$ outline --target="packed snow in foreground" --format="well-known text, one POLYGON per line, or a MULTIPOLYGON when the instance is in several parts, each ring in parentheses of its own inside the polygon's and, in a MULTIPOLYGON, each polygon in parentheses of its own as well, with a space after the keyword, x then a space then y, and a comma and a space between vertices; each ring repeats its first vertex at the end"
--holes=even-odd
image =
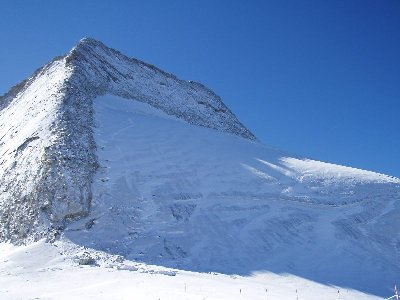
POLYGON ((344 288, 323 285, 291 275, 279 275, 267 272, 254 274, 250 276, 225 275, 214 273, 198 273, 165 268, 127 261, 115 256, 82 248, 66 241, 59 241, 52 245, 41 241, 27 246, 14 247, 8 244, 0 244, 0 299, 8 300, 31 299, 92 299, 117 300, 121 299, 138 300, 170 300, 187 299, 200 300, 204 299, 213 300, 223 300, 246 299, 251 300, 280 299, 335 300, 339 299, 346 300, 354 299, 361 300, 383 299, 344 288), (96 258, 96 262, 92 265, 79 265, 89 255, 96 258))

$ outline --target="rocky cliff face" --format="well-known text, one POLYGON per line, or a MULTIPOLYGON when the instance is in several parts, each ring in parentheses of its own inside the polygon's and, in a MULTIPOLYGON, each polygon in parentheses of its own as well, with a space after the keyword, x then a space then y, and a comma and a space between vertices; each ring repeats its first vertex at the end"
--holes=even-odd
POLYGON ((8 240, 18 244, 57 234, 67 221, 81 218, 89 213, 92 195, 91 188, 92 179, 97 167, 93 134, 93 100, 97 95, 112 94, 143 102, 192 124, 211 128, 252 140, 256 140, 255 136, 243 126, 217 95, 200 84, 179 80, 174 76, 138 60, 129 58, 93 39, 83 39, 68 55, 56 58, 48 64, 34 73, 32 77, 13 87, 7 94, 0 98, 0 186, 2 190, 0 197, 0 241, 8 240))

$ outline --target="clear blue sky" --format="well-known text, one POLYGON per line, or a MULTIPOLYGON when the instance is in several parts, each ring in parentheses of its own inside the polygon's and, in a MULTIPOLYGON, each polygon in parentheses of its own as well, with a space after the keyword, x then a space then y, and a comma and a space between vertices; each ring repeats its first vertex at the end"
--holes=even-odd
POLYGON ((69 51, 82 37, 91 36, 124 53, 155 65, 183 79, 199 81, 213 89, 236 114, 264 143, 316 159, 380 172, 400 177, 400 0, 312 0, 235 1, 231 0, 173 1, 100 1, 27 1, 3 0, 0 5, 0 68, 0 95, 55 56, 69 51))

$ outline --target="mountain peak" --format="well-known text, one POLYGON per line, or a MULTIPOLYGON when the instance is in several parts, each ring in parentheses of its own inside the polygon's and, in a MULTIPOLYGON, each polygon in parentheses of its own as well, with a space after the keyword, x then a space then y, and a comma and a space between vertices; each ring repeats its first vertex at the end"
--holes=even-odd
POLYGON ((215 93, 201 84, 191 81, 186 81, 179 79, 174 75, 164 71, 152 65, 134 58, 130 58, 116 50, 108 47, 101 42, 91 38, 83 38, 70 52, 65 58, 67 65, 74 69, 75 78, 79 76, 80 84, 94 91, 99 95, 107 93, 138 101, 147 103, 169 114, 184 120, 194 125, 206 127, 233 134, 252 140, 256 140, 255 136, 244 126, 215 93))
POLYGON ((91 37, 85 37, 81 39, 80 39, 78 43, 72 48, 67 56, 71 55, 72 54, 77 51, 82 51, 93 50, 97 47, 100 47, 104 49, 112 49, 108 47, 103 43, 102 42, 91 37))
POLYGON ((256 137, 245 127, 240 122, 215 93, 199 84, 182 80, 147 63, 128 57, 92 38, 82 39, 65 57, 57 57, 34 73, 32 77, 18 84, 0 99, 0 127, 4 133, 1 138, 0 149, 3 158, 0 164, 0 187, 6 187, 0 198, 0 240, 23 242, 47 236, 57 228, 62 228, 67 221, 81 218, 89 213, 92 194, 91 185, 98 166, 95 150, 96 146, 93 134, 94 120, 93 99, 106 94, 122 97, 134 103, 141 102, 189 124, 209 128, 254 141, 256 137))
POLYGON ((85 37, 81 39, 80 40, 77 45, 84 44, 104 44, 98 40, 94 39, 96 38, 89 37, 85 37))

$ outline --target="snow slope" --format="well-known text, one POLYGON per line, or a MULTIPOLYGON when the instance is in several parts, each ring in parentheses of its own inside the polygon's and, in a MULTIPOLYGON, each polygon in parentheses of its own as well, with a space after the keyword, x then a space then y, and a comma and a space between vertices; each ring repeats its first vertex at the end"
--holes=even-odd
MULTIPOLYGON (((64 68, 63 62, 59 60, 54 60, 35 74, 31 79, 23 84, 25 88, 18 91, 12 100, 2 102, 5 106, 0 112, 0 186, 1 190, 0 199, 0 240, 9 239, 15 241, 22 240, 33 241, 41 237, 40 231, 47 231, 48 223, 46 216, 51 201, 53 212, 53 219, 62 218, 66 215, 65 210, 71 215, 82 210, 82 205, 75 200, 65 201, 54 192, 51 198, 47 196, 51 185, 60 187, 52 179, 52 163, 62 159, 60 152, 56 151, 59 145, 63 144, 63 127, 60 123, 61 108, 64 100, 64 93, 60 92, 64 83, 71 75, 71 70, 64 68)), ((71 179, 67 172, 62 172, 67 181, 71 179)), ((76 198, 76 193, 66 190, 76 198)), ((63 185, 65 190, 67 185, 63 185)))
POLYGON ((247 275, 257 272, 289 273, 323 283, 384 295, 396 280, 399 271, 398 262, 399 188, 400 180, 371 172, 290 156, 280 151, 249 140, 188 124, 139 102, 108 95, 94 100, 96 152, 100 166, 93 185, 93 200, 90 216, 66 228, 64 235, 74 243, 146 263, 192 271, 247 275))

